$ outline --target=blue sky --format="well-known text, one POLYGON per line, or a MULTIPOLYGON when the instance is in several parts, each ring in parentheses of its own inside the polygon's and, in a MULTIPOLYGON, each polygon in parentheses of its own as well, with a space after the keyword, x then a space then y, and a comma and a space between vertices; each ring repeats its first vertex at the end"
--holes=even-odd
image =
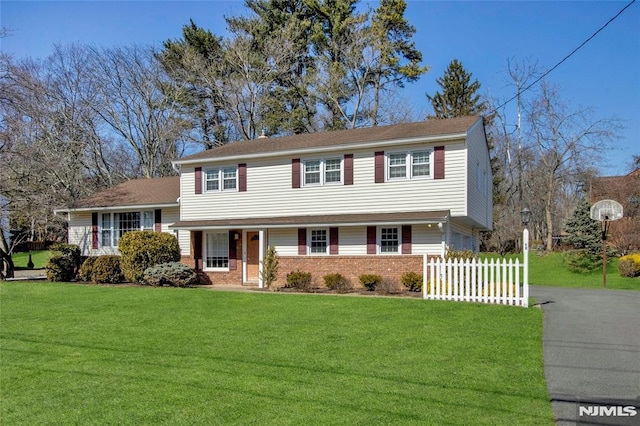
MULTIPOLYGON (((424 62, 431 70, 416 83, 409 85, 403 94, 412 104, 418 119, 430 111, 424 92, 432 94, 439 89, 436 82, 453 58, 458 58, 481 84, 483 94, 506 100, 515 94, 507 78, 506 68, 507 60, 536 62, 542 71, 556 64, 623 8, 630 1, 538 1, 477 1, 473 2, 408 0, 407 19, 418 29, 414 41, 423 54, 424 62)), ((77 42, 106 47, 119 45, 146 44, 159 46, 163 40, 180 38, 182 26, 192 18, 199 25, 221 35, 225 33, 224 16, 234 16, 244 12, 243 1, 1 1, 0 6, 0 24, 14 32, 11 36, 0 40, 2 51, 18 58, 26 57, 41 58, 51 53, 53 45, 77 42)), ((640 154, 640 3, 636 2, 599 34, 548 76, 547 80, 560 87, 563 100, 576 109, 580 107, 593 107, 593 118, 616 117, 622 120, 626 128, 600 168, 604 175, 625 174, 632 154, 640 154)), ((514 125, 513 101, 508 111, 514 125)), ((375 8, 378 2, 362 2, 375 8)))

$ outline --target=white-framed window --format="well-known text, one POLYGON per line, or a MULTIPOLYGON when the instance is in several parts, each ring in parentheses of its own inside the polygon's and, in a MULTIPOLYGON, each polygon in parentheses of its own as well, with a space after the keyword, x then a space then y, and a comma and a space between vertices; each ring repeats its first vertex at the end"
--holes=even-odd
POLYGON ((433 174, 433 165, 432 156, 433 150, 420 150, 405 152, 391 152, 386 155, 386 172, 387 180, 402 180, 418 178, 431 178, 433 174))
POLYGON ((103 213, 101 216, 101 247, 108 247, 112 245, 112 223, 111 221, 112 217, 111 213, 103 213))
POLYGON ((153 209, 146 211, 125 212, 111 213, 102 213, 100 225, 101 247, 117 247, 120 239, 125 233, 131 231, 150 230, 154 230, 155 218, 153 209))
POLYGON ((321 168, 322 162, 319 160, 313 160, 309 161, 304 161, 304 186, 315 185, 321 185, 321 168))
POLYGON ((303 186, 312 186, 334 184, 342 184, 343 168, 343 163, 341 158, 328 158, 326 159, 316 159, 303 161, 303 171, 302 175, 303 179, 303 186))
POLYGON ((379 246, 381 254, 399 253, 400 241, 400 231, 399 227, 379 227, 379 246))
POLYGON ((428 151, 417 151, 411 153, 411 162, 412 166, 411 177, 427 177, 431 176, 431 153, 428 151))
POLYGON ((326 184, 335 183, 341 183, 342 179, 342 160, 338 158, 339 159, 328 159, 324 161, 324 181, 326 184))
POLYGON ((204 173, 204 186, 205 192, 232 191, 237 191, 238 186, 237 177, 238 179, 237 167, 226 167, 228 168, 207 169, 204 173))
POLYGON ((229 232, 212 232, 206 234, 205 249, 205 269, 228 270, 229 264, 229 232))
POLYGON ((309 249, 309 254, 327 254, 329 246, 329 234, 327 229, 310 229, 308 238, 309 244, 308 251, 309 249))

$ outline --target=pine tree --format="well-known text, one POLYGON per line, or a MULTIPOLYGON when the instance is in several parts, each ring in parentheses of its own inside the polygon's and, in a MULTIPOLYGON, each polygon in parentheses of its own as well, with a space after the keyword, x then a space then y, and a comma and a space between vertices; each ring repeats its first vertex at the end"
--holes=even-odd
POLYGON ((591 219, 590 214, 590 205, 585 199, 579 203, 571 217, 567 221, 565 225, 565 230, 569 235, 566 241, 576 249, 586 250, 590 253, 596 255, 602 250, 601 233, 601 226, 600 222, 591 219))
POLYGON ((431 103, 434 111, 435 118, 449 118, 473 115, 480 115, 487 110, 486 104, 480 101, 480 97, 477 93, 481 85, 477 80, 471 82, 472 74, 467 72, 458 60, 454 59, 449 65, 443 77, 437 79, 437 83, 442 89, 442 93, 436 92, 433 97, 427 94, 427 97, 431 103))

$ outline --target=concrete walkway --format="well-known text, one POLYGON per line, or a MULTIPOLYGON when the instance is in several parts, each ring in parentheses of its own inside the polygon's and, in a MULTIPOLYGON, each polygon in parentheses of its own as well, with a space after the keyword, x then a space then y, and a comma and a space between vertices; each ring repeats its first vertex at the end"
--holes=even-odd
POLYGON ((547 386, 558 425, 591 424, 640 425, 640 409, 625 408, 619 415, 591 416, 583 412, 580 417, 579 407, 602 406, 638 407, 640 403, 640 291, 632 291, 558 288, 532 286, 530 292, 544 311, 544 326, 543 349, 547 386), (633 416, 628 415, 633 411, 637 413, 633 416))
POLYGON ((13 281, 24 280, 37 280, 46 279, 46 269, 41 269, 39 270, 14 270, 14 278, 7 279, 10 281, 15 280, 13 281))

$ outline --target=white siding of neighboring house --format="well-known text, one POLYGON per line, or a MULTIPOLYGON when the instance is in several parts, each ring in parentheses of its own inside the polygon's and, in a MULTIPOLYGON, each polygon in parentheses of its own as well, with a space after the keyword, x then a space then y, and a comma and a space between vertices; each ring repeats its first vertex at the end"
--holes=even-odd
POLYGON ((490 161, 487 145, 484 135, 483 127, 479 121, 475 126, 470 129, 468 133, 467 143, 468 149, 468 161, 467 176, 468 182, 467 186, 468 190, 468 215, 470 219, 484 227, 492 229, 492 177, 490 161))
MULTIPOLYGON (((465 197, 466 177, 465 169, 466 157, 465 142, 454 143, 404 146, 397 150, 384 150, 386 152, 422 149, 442 145, 446 146, 445 159, 445 180, 417 179, 374 184, 374 150, 337 151, 333 154, 293 156, 247 161, 247 192, 222 192, 195 194, 194 186, 195 174, 193 165, 183 165, 181 177, 181 220, 227 219, 253 217, 276 217, 330 214, 369 213, 451 210, 451 216, 462 216, 466 214, 467 204, 465 197), (340 157, 346 154, 354 154, 354 185, 328 185, 313 187, 292 188, 292 158, 310 159, 340 157)), ((238 162, 216 164, 216 167, 236 166, 238 162)), ((203 172, 208 165, 202 164, 203 172)))
MULTIPOLYGON (((118 254, 117 247, 100 247, 97 249, 92 249, 92 212, 86 212, 72 212, 69 224, 68 237, 69 244, 75 244, 79 246, 83 255, 95 256, 109 254, 118 254)), ((179 207, 170 207, 168 208, 162 208, 162 232, 166 232, 175 235, 174 231, 168 227, 179 220, 179 207)), ((189 231, 181 231, 179 237, 180 248, 183 255, 189 255, 190 250, 189 241, 189 231)), ((109 210, 109 212, 125 212, 136 211, 136 207, 129 207, 116 210, 109 210)), ((99 214, 104 211, 96 210, 99 214)), ((150 208, 144 210, 154 210, 150 208)))

